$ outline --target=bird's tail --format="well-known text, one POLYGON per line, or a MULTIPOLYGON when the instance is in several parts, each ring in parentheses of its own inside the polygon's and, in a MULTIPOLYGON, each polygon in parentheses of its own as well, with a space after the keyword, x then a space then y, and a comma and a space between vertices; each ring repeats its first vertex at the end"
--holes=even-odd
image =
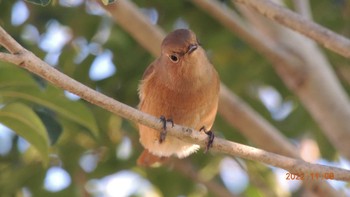
POLYGON ((150 167, 155 167, 160 165, 165 162, 170 158, 168 157, 161 157, 154 155, 151 153, 146 149, 144 149, 144 150, 139 157, 137 161, 137 163, 139 166, 150 167))

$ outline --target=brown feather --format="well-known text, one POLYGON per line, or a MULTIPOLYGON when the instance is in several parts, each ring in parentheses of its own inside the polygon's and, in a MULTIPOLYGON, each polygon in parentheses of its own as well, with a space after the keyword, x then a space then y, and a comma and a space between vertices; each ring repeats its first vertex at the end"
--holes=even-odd
POLYGON ((137 165, 147 167, 156 166, 165 162, 169 159, 165 157, 162 157, 156 156, 151 153, 146 149, 144 149, 144 150, 139 157, 137 161, 137 165))

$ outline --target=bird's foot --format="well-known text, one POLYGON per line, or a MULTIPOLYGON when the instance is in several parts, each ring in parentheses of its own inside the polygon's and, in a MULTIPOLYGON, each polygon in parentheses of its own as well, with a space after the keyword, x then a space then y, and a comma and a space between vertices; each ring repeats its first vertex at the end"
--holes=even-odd
POLYGON ((209 151, 209 150, 213 145, 213 143, 215 136, 214 134, 211 130, 207 131, 204 125, 203 127, 201 127, 199 131, 203 131, 204 133, 208 135, 208 140, 207 145, 205 151, 205 153, 209 151))
POLYGON ((167 130, 166 131, 167 127, 167 122, 170 122, 172 125, 173 128, 174 124, 174 123, 172 119, 171 118, 167 119, 166 120, 165 116, 161 115, 163 116, 160 116, 160 120, 163 124, 163 128, 160 134, 159 140, 159 144, 160 143, 164 142, 165 138, 166 138, 167 130))

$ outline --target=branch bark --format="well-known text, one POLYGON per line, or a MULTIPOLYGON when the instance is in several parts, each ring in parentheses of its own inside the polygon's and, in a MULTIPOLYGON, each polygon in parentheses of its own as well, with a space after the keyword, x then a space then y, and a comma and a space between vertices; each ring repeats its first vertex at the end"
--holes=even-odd
MULTIPOLYGON (((77 95, 89 102, 132 121, 142 124, 160 131, 162 128, 162 123, 155 117, 140 111, 106 96, 80 83, 55 69, 21 46, 17 51, 13 51, 12 54, 16 60, 11 62, 45 79, 54 85, 77 95)), ((334 174, 334 179, 337 180, 350 181, 350 171, 344 169, 309 163, 302 160, 298 160, 279 155, 255 148, 225 140, 217 137, 214 141, 213 146, 211 150, 251 160, 262 162, 266 164, 282 168, 292 173, 304 173, 307 180, 311 181, 311 173, 325 174, 326 172, 330 172, 334 174)), ((206 147, 207 135, 194 129, 177 125, 173 127, 169 125, 168 130, 168 134, 186 142, 200 145, 202 147, 206 147)), ((20 45, 0 26, 0 44, 5 45, 6 48, 10 48, 11 45, 20 45), (3 44, 1 40, 7 40, 3 44)))

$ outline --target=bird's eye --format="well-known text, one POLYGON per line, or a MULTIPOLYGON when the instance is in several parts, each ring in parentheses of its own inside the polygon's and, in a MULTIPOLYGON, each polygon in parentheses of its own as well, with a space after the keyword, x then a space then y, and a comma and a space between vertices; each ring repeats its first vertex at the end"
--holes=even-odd
POLYGON ((175 54, 173 54, 169 56, 170 60, 175 63, 177 63, 179 60, 178 56, 175 54))

